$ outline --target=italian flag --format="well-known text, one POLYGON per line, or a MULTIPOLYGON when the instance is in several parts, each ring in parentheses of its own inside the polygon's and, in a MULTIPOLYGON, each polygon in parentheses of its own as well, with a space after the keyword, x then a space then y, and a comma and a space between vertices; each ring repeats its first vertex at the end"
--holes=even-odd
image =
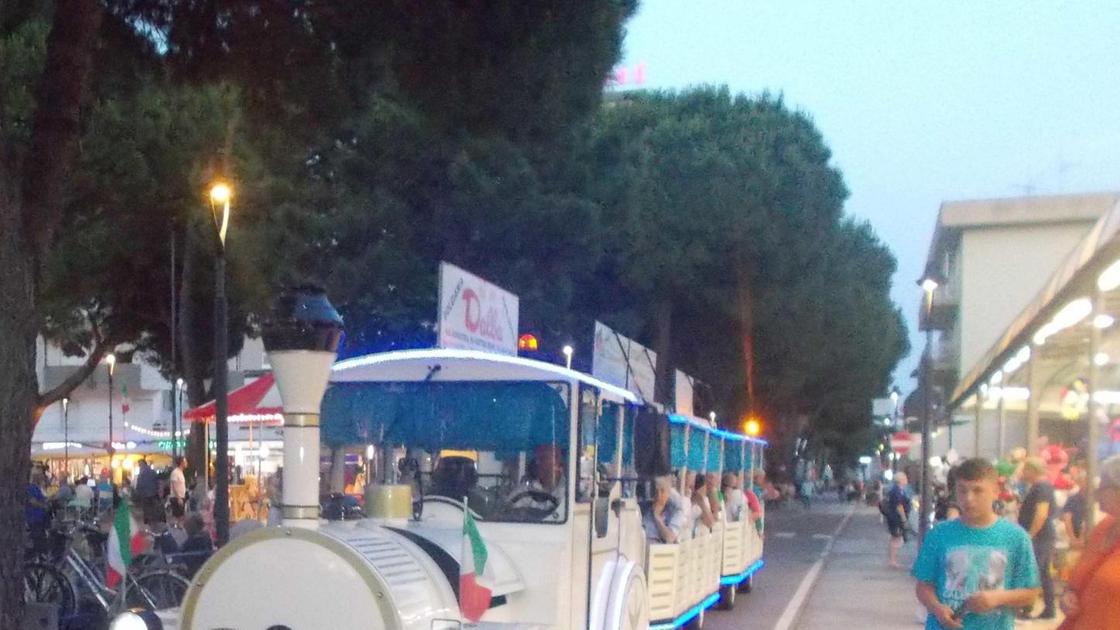
POLYGON ((130 400, 128 392, 127 384, 122 384, 122 400, 121 402, 122 414, 127 414, 130 410, 130 400))
POLYGON ((488 551, 469 509, 464 509, 463 541, 460 565, 459 590, 460 609, 464 617, 473 622, 477 622, 490 607, 491 593, 486 575, 488 551))
POLYGON ((137 528, 133 528, 131 516, 123 500, 116 510, 113 526, 109 536, 107 552, 108 560, 106 579, 106 584, 111 588, 115 588, 121 582, 131 563, 133 555, 137 555, 144 550, 144 536, 137 528))

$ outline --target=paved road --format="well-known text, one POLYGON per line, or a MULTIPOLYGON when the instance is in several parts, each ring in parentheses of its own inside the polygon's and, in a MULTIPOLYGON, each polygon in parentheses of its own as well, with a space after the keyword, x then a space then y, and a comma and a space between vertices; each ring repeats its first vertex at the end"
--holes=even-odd
POLYGON ((705 630, 740 630, 744 628, 787 630, 793 627, 794 615, 799 607, 794 599, 800 589, 805 592, 800 601, 808 595, 808 584, 803 586, 806 576, 818 561, 847 515, 853 509, 851 505, 826 499, 816 502, 808 511, 798 505, 787 505, 780 509, 771 509, 767 515, 767 534, 764 558, 766 565, 757 575, 753 592, 738 599, 734 611, 709 611, 705 619, 705 630))

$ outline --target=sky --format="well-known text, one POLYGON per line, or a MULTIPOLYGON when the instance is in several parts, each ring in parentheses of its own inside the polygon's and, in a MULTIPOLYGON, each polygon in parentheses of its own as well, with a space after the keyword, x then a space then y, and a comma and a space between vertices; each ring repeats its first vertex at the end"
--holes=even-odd
POLYGON ((822 133, 851 193, 846 205, 848 214, 867 219, 899 260, 891 296, 902 309, 910 332, 912 351, 895 371, 895 383, 908 392, 923 342, 916 328, 920 290, 915 284, 923 270, 940 202, 950 200, 1098 191, 1120 188, 1120 2, 941 1, 937 2, 746 0, 644 0, 627 27, 623 66, 643 66, 643 89, 679 89, 698 84, 728 85, 734 92, 783 94, 787 105, 810 114, 822 133))

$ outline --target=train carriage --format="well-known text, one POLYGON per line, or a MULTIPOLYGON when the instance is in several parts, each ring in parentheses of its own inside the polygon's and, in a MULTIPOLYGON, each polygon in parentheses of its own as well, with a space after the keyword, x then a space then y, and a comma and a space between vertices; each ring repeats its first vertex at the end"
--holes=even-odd
POLYGON ((642 525, 642 506, 649 495, 651 470, 671 464, 684 479, 688 472, 752 471, 758 464, 762 443, 709 427, 694 418, 664 415, 629 391, 562 367, 522 358, 474 351, 437 349, 394 352, 345 360, 332 367, 320 421, 306 403, 300 413, 290 413, 286 396, 284 525, 256 531, 231 542, 198 572, 179 615, 163 615, 163 628, 256 627, 261 619, 288 627, 362 627, 419 630, 462 628, 575 628, 632 630, 699 625, 705 610, 757 570, 762 546, 751 523, 729 520, 672 545, 649 543, 642 525), (371 482, 366 497, 367 519, 325 522, 294 498, 315 491, 319 440, 336 451, 359 450, 369 457, 371 482), (471 616, 464 613, 464 573, 472 564, 489 597, 471 616), (480 535, 485 566, 477 565, 477 549, 463 551, 468 515, 480 535), (667 439, 654 443, 645 439, 651 426, 661 426, 667 439))

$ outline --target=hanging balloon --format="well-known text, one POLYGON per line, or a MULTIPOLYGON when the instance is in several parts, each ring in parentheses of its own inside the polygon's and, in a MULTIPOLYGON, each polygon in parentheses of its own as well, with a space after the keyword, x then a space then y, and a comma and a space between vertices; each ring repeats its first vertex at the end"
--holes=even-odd
POLYGON ((1015 472, 1016 468, 1015 464, 1005 459, 1001 459, 996 462, 995 467, 999 476, 1004 477, 1010 477, 1015 472))
POLYGON ((1081 415, 1087 411, 1089 399, 1087 381, 1082 378, 1077 378, 1060 391, 1060 414, 1065 420, 1075 421, 1080 419, 1081 415))

